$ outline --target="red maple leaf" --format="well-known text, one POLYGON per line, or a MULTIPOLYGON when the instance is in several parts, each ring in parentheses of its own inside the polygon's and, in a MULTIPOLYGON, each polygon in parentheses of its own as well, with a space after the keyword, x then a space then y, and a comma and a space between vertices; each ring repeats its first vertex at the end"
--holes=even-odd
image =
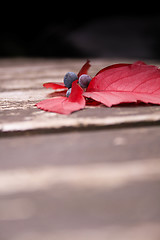
POLYGON ((140 61, 133 64, 119 64, 113 65, 101 70, 92 80, 89 85, 86 92, 82 93, 86 97, 88 97, 100 102, 109 107, 113 106, 118 104, 127 102, 127 103, 140 101, 146 103, 160 104, 160 70, 156 66, 148 65, 140 61))
MULTIPOLYGON (((100 102, 109 107, 122 103, 128 103, 140 101, 146 103, 160 104, 160 69, 155 66, 146 64, 143 62, 139 61, 132 64, 121 63, 112 65, 102 69, 92 79, 88 87, 85 92, 79 85, 78 80, 72 83, 72 90, 69 98, 63 96, 44 100, 36 104, 38 108, 48 111, 65 114, 69 114, 70 113, 84 108, 86 103, 89 105, 96 105, 100 102)), ((48 88, 49 87, 56 89, 63 89, 66 93, 66 88, 63 83, 47 83, 43 85, 48 88)), ((79 72, 78 77, 83 74, 86 74, 90 66, 89 61, 87 61, 83 66, 79 72)))

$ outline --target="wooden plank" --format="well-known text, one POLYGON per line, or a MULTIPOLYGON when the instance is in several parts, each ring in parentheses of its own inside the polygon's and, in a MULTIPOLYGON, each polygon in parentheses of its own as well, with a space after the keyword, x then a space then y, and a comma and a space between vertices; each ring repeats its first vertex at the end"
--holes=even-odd
POLYGON ((50 134, 0 138, 0 153, 1 151, 0 172, 0 238, 9 240, 14 239, 28 240, 33 239, 75 239, 84 240, 92 238, 102 240, 108 238, 112 240, 121 238, 125 240, 130 239, 158 240, 160 237, 160 209, 159 205, 160 199, 160 150, 159 146, 160 132, 160 127, 138 128, 108 130, 88 132, 76 132, 56 134, 50 134))
POLYGON ((9 168, 13 169, 17 167, 28 167, 51 164, 58 165, 87 164, 91 162, 97 163, 112 162, 130 161, 144 159, 160 158, 160 150, 159 146, 160 134, 160 127, 152 127, 150 128, 133 128, 121 129, 94 131, 88 131, 84 132, 78 131, 58 134, 26 135, 24 136, 0 138, 0 150, 1 154, 0 169, 5 169, 9 168))
MULTIPOLYGON (((144 105, 139 106, 127 105, 109 108, 104 107, 94 108, 87 108, 68 116, 45 112, 37 109, 34 105, 38 101, 45 98, 52 90, 42 88, 43 83, 49 81, 62 81, 64 75, 68 70, 77 72, 85 60, 72 60, 68 59, 60 60, 27 59, 0 60, 0 150, 1 154, 0 159, 0 239, 10 240, 53 239, 63 240, 72 239, 84 240, 93 239, 109 239, 114 240, 121 239, 126 240, 131 239, 160 240, 160 150, 159 146, 160 132, 160 106, 144 105)), ((93 67, 91 72, 92 76, 101 68, 109 64, 120 61, 100 60, 93 60, 93 67)))
POLYGON ((0 128, 0 133, 3 137, 7 134, 14 134, 28 132, 36 132, 34 133, 43 132, 59 132, 75 130, 85 130, 101 128, 112 128, 122 126, 136 126, 140 124, 143 125, 154 125, 152 124, 160 125, 160 106, 138 107, 126 107, 104 108, 106 107, 98 108, 92 108, 83 110, 79 112, 74 113, 69 116, 61 115, 53 113, 44 112, 35 108, 33 110, 33 103, 30 103, 30 109, 23 109, 11 110, 1 113, 0 128))
MULTIPOLYGON (((36 108, 35 103, 46 98, 48 94, 52 92, 52 90, 42 88, 42 83, 50 81, 62 81, 64 74, 68 71, 73 71, 77 72, 85 61, 86 60, 31 60, 33 59, 27 60, 23 59, 15 60, 10 61, 2 60, 0 62, 0 99, 1 103, 0 108, 1 109, 0 116, 0 131, 1 135, 8 133, 13 133, 33 131, 60 131, 65 129, 69 130, 74 128, 79 129, 91 127, 107 127, 125 124, 146 123, 154 123, 159 124, 160 120, 160 106, 140 106, 138 107, 133 105, 129 106, 108 108, 104 107, 97 108, 91 107, 68 116, 64 116, 53 113, 47 113, 36 108)), ((98 60, 93 60, 93 66, 91 69, 91 75, 94 75, 100 68, 118 61, 98 60)))

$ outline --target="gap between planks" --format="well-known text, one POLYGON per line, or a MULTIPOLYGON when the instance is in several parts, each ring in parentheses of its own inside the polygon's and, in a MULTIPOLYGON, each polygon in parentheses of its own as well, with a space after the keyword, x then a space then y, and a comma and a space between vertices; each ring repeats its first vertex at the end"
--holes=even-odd
POLYGON ((108 129, 127 128, 147 126, 160 126, 160 115, 154 114, 145 114, 147 115, 129 116, 119 116, 113 117, 97 118, 93 118, 88 117, 84 118, 74 118, 70 117, 64 118, 38 119, 34 120, 34 119, 27 121, 23 121, 7 123, 0 123, 0 136, 2 137, 7 136, 11 136, 27 134, 50 133, 61 133, 75 131, 86 131, 95 130, 108 129))

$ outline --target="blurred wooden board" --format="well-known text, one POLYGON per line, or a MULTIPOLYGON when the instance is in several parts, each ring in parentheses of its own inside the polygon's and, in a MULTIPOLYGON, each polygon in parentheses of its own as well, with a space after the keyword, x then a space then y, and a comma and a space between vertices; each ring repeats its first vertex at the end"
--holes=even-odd
MULTIPOLYGON (((144 105, 139 106, 127 105, 108 108, 104 107, 94 108, 87 108, 68 116, 45 112, 38 109, 34 106, 36 102, 46 98, 47 93, 52 93, 52 89, 43 89, 42 84, 49 81, 62 81, 64 74, 69 71, 77 72, 85 60, 81 59, 48 60, 42 59, 5 59, 0 61, 0 171, 0 239, 9 240, 56 239, 65 240, 71 239, 86 240, 90 239, 97 240, 109 239, 114 240, 121 239, 126 240, 130 239, 143 240, 160 240, 160 121, 160 106, 144 105)), ((93 60, 93 66, 90 73, 93 75, 104 66, 121 60, 93 60)))
POLYGON ((0 138, 0 145, 1 158, 0 165, 0 235, 1 239, 19 239, 23 240, 38 239, 78 239, 82 240, 87 239, 133 239, 142 240, 159 239, 160 235, 160 153, 159 145, 160 133, 160 127, 143 127, 141 128, 134 128, 96 131, 88 132, 76 132, 52 134, 48 134, 0 138))

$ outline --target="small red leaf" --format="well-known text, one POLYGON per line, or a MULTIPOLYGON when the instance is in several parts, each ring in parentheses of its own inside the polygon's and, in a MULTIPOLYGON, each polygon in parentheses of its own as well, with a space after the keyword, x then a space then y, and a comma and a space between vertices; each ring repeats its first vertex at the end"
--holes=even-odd
POLYGON ((86 91, 83 95, 87 97, 91 98, 104 104, 109 107, 113 105, 125 102, 135 102, 140 101, 148 103, 160 104, 160 70, 156 66, 148 65, 140 61, 133 64, 118 64, 110 66, 101 70, 91 81, 86 91))
POLYGON ((51 82, 47 82, 49 83, 45 83, 42 85, 46 88, 51 88, 56 90, 57 89, 67 89, 64 84, 65 83, 53 82, 55 83, 51 82))
POLYGON ((90 62, 88 59, 87 62, 83 65, 78 74, 78 78, 83 74, 87 74, 88 73, 88 69, 89 69, 91 65, 90 66, 90 62))
POLYGON ((74 81, 72 85, 72 90, 70 95, 67 99, 67 97, 57 97, 49 99, 44 100, 36 104, 37 107, 43 110, 57 113, 64 114, 69 114, 73 112, 84 108, 85 106, 85 99, 82 94, 83 93, 83 89, 76 83, 79 81, 74 81))

